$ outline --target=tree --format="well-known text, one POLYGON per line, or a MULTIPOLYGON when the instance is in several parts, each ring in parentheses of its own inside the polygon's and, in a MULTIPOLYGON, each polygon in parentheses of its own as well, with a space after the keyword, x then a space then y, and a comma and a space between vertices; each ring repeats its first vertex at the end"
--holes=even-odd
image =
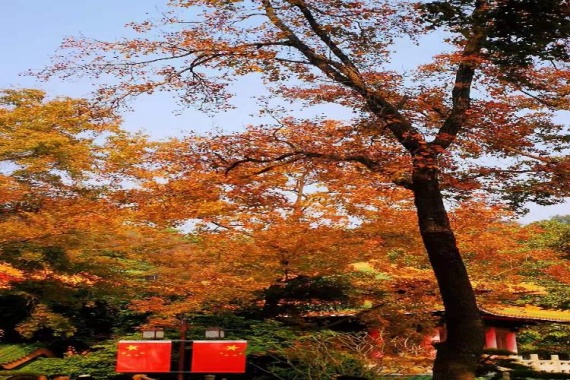
POLYGON ((122 180, 136 181, 137 168, 127 160, 140 158, 139 150, 145 140, 125 133, 119 129, 119 119, 112 110, 97 107, 85 100, 68 98, 48 99, 44 92, 31 89, 1 91, 0 100, 0 226, 1 276, 4 280, 0 292, 4 306, 2 328, 6 330, 8 339, 16 339, 15 330, 24 338, 33 338, 51 341, 76 336, 91 338, 95 329, 103 335, 112 333, 112 318, 131 288, 135 295, 137 271, 142 272, 145 263, 136 255, 149 249, 153 229, 137 224, 132 211, 117 202, 112 194, 120 189, 122 180))
POLYGON ((439 348, 434 367, 434 379, 473 379, 474 367, 483 345, 482 325, 473 292, 443 201, 484 192, 502 193, 512 206, 521 206, 527 199, 548 204, 567 195, 568 158, 562 144, 568 139, 568 128, 555 119, 560 111, 568 111, 567 84, 568 9, 565 1, 548 1, 548 6, 535 6, 535 2, 468 0, 423 2, 415 4, 402 2, 273 0, 244 1, 182 0, 169 3, 182 10, 155 22, 145 21, 131 26, 145 37, 112 42, 68 39, 63 47, 75 50, 42 74, 49 76, 61 71, 66 75, 81 74, 108 75, 125 80, 100 87, 99 98, 121 104, 131 96, 161 90, 179 90, 183 102, 227 108, 228 83, 243 75, 261 75, 277 98, 313 105, 335 103, 357 112, 350 122, 282 120, 280 125, 264 134, 274 142, 257 150, 251 140, 247 150, 228 160, 228 167, 251 165, 261 174, 276 165, 316 159, 339 165, 353 164, 362 172, 404 187, 412 192, 423 242, 436 277, 446 311, 449 339, 439 348), (446 51, 415 71, 395 70, 388 63, 396 41, 405 38, 421 42, 421 36, 433 29, 431 36, 447 42, 446 51), (512 28, 511 17, 525 21, 512 28), (548 26, 550 33, 529 33, 548 26), (184 11, 193 16, 190 20, 183 20, 184 11), (152 28, 169 30, 161 35, 152 28))
POLYGON ((564 309, 570 308, 570 302, 568 302, 568 287, 569 277, 568 262, 570 250, 570 225, 566 222, 567 216, 556 216, 548 220, 540 221, 532 224, 527 227, 533 231, 529 244, 534 251, 551 251, 551 257, 548 258, 548 265, 537 266, 546 276, 543 276, 543 284, 550 291, 548 296, 542 298, 540 305, 545 308, 564 309))
MULTIPOLYGON (((212 165, 210 144, 218 143, 213 140, 204 145, 205 139, 200 137, 197 141, 183 140, 184 149, 177 149, 170 142, 163 146, 153 166, 161 180, 142 189, 130 191, 129 199, 149 223, 167 226, 177 226, 190 219, 194 229, 183 244, 162 250, 164 255, 148 259, 156 265, 156 272, 161 280, 148 286, 156 296, 154 301, 139 303, 140 307, 174 315, 185 311, 200 312, 208 305, 211 310, 221 309, 240 299, 248 299, 277 282, 282 284, 299 276, 332 276, 354 271, 352 264, 380 255, 373 249, 385 244, 389 250, 389 229, 368 227, 360 229, 350 228, 351 218, 359 217, 373 223, 363 212, 365 205, 342 199, 353 208, 348 214, 338 201, 346 196, 341 192, 310 189, 321 184, 320 173, 305 166, 290 166, 268 172, 262 181, 255 181, 245 174, 227 177, 222 170, 197 164, 201 161, 212 165), (172 296, 175 302, 165 302, 161 294, 172 296)), ((411 214, 407 211, 394 209, 391 204, 401 201, 401 193, 397 192, 374 198, 376 209, 382 209, 384 221, 396 226, 398 217, 411 214)), ((367 186, 367 191, 375 193, 376 189, 367 186)), ((416 238, 412 227, 409 234, 416 238)), ((408 225, 413 226, 413 214, 408 225)))

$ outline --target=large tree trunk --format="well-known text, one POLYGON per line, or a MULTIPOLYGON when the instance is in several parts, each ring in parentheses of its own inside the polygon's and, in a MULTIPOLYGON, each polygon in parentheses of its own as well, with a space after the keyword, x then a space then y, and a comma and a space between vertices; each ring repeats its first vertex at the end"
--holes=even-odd
POLYGON ((433 269, 438 283, 445 310, 445 319, 447 331, 447 338, 445 342, 439 345, 433 369, 433 380, 471 380, 475 378, 475 368, 482 352, 484 341, 484 328, 477 305, 474 293, 465 267, 456 244, 456 240, 448 219, 438 181, 437 170, 426 168, 421 165, 415 167, 412 178, 415 203, 419 220, 419 228, 433 269))

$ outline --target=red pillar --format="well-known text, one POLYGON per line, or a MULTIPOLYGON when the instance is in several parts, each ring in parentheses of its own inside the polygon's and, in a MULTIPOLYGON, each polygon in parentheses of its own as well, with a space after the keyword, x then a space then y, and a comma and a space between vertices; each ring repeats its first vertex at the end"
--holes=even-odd
POLYGON ((507 350, 514 353, 518 353, 516 338, 516 333, 514 332, 508 332, 506 335, 506 340, 507 350))
POLYGON ((496 331, 494 327, 487 327, 485 333, 485 348, 488 349, 497 349, 496 331))
POLYGON ((422 343, 422 347, 427 355, 432 358, 435 358, 437 351, 434 345, 441 342, 441 338, 440 329, 438 328, 432 332, 432 334, 425 335, 422 343))
POLYGON ((380 330, 378 329, 371 329, 368 333, 368 334, 371 339, 371 343, 373 344, 373 348, 370 353, 370 357, 375 359, 379 359, 383 357, 384 355, 383 348, 384 350, 384 344, 382 334, 380 330))

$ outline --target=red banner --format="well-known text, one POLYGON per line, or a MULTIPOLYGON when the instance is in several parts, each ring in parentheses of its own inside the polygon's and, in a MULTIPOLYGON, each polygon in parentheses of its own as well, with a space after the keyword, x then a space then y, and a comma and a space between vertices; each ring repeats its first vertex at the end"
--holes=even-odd
POLYGON ((246 366, 246 356, 245 352, 247 347, 247 341, 237 341, 225 340, 223 341, 193 341, 192 350, 192 357, 191 372, 206 373, 244 373, 246 366))
POLYGON ((170 372, 171 360, 171 341, 120 341, 118 346, 116 371, 119 372, 170 372))

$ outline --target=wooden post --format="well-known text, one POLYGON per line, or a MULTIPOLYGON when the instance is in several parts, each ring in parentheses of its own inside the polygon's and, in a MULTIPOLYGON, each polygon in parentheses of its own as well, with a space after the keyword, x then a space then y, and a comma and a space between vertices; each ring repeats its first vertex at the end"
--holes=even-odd
POLYGON ((496 349, 497 347, 496 333, 496 329, 493 327, 487 327, 485 333, 485 348, 490 349, 496 349))
POLYGON ((179 331, 180 333, 180 338, 181 340, 179 346, 179 354, 178 369, 177 380, 184 380, 184 376, 185 358, 185 352, 186 334, 188 326, 187 321, 185 319, 181 320, 179 331))

